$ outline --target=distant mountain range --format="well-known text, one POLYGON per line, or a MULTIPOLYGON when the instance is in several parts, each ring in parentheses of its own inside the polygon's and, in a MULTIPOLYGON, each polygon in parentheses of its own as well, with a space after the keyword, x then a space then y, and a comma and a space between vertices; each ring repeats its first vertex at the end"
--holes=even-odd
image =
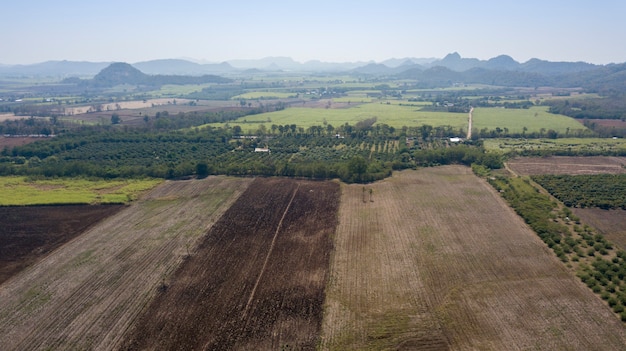
POLYGON ((161 74, 155 75, 150 75, 146 74, 129 64, 125 63, 113 63, 103 69, 91 79, 81 79, 74 77, 70 77, 63 80, 64 84, 74 84, 92 88, 108 88, 123 84, 147 86, 160 86, 169 84, 178 85, 216 83, 232 83, 231 79, 225 78, 220 76, 207 74, 199 76, 183 75, 165 75, 161 74))
MULTIPOLYGON (((424 70, 434 67, 444 67, 453 71, 461 72, 477 68, 491 70, 514 71, 552 75, 588 71, 600 66, 582 62, 553 62, 536 59, 532 59, 524 63, 519 63, 509 56, 502 55, 486 60, 481 60, 474 58, 462 58, 457 52, 446 55, 443 59, 427 58, 395 58, 379 62, 353 62, 335 63, 318 61, 314 60, 301 63, 287 57, 271 57, 255 60, 233 60, 225 62, 203 64, 181 59, 164 59, 138 62, 131 65, 147 74, 179 75, 230 74, 238 74, 254 68, 257 72, 270 71, 329 72, 344 72, 383 75, 396 74, 411 70, 424 70)), ((71 77, 92 77, 113 62, 46 61, 42 63, 27 65, 0 65, 0 76, 28 76, 71 77)))
POLYGON ((200 84, 204 82, 229 82, 231 78, 275 72, 331 72, 335 74, 342 74, 395 79, 411 79, 417 81, 422 87, 441 87, 456 83, 535 87, 544 86, 567 87, 582 87, 588 90, 602 92, 626 92, 626 63, 620 64, 598 65, 582 62, 556 62, 534 59, 521 63, 506 55, 501 55, 484 61, 474 58, 463 58, 456 52, 447 55, 442 59, 395 58, 378 63, 372 62, 332 63, 319 61, 297 62, 287 57, 270 57, 258 60, 235 60, 219 63, 199 63, 181 59, 169 59, 140 62, 131 65, 126 63, 53 61, 30 65, 0 65, 0 77, 57 77, 65 83, 94 87, 112 86, 116 84, 152 85, 173 84, 200 84))

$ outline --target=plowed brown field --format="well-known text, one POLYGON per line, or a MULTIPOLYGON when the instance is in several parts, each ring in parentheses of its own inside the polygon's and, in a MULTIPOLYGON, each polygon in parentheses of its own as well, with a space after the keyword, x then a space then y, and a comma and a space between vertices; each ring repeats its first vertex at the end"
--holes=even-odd
POLYGON ((319 340, 325 287, 339 198, 339 185, 335 182, 316 182, 273 178, 269 179, 257 179, 213 227, 193 255, 185 261, 164 290, 152 303, 125 343, 123 349, 162 350, 314 350, 319 340))
POLYGON ((120 205, 73 205, 69 206, 39 206, 17 207, 0 207, 0 284, 26 267, 32 264, 75 237, 99 221, 119 211, 124 206, 120 205))
POLYGON ((575 175, 584 174, 601 174, 608 173, 613 174, 626 173, 626 168, 623 166, 626 165, 626 157, 594 156, 582 156, 578 157, 562 156, 552 156, 548 157, 524 157, 511 160, 507 162, 508 167, 517 174, 522 175, 561 174, 575 175))
POLYGON ((366 187, 373 189, 373 201, 363 201, 363 185, 344 185, 327 294, 321 349, 330 350, 626 350, 626 329, 605 304, 574 277, 489 185, 474 176, 467 167, 448 166, 395 173, 393 177, 366 187))
POLYGON ((119 344, 123 335, 145 306, 157 293, 160 285, 182 261, 189 249, 193 252, 195 243, 248 186, 252 180, 220 177, 211 177, 201 180, 167 182, 154 189, 143 199, 110 217, 4 283, 0 287, 0 350, 111 350, 119 344))

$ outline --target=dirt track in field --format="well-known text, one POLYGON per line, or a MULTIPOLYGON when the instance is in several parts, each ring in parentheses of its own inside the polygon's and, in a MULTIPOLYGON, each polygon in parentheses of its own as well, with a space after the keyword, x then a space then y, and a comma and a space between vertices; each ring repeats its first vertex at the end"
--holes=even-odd
POLYGON ((321 350, 616 350, 626 349, 626 329, 605 304, 573 276, 488 184, 474 176, 467 167, 450 166, 395 173, 392 178, 365 187, 373 189, 373 202, 363 200, 363 185, 344 185, 327 294, 321 350))
POLYGON ((16 207, 0 207, 0 284, 30 265, 44 257, 57 248, 61 246, 104 218, 114 214, 125 206, 119 205, 72 205, 70 206, 38 206, 16 207))
POLYGON ((518 158, 508 161, 507 164, 516 174, 521 175, 561 174, 573 175, 586 174, 603 174, 607 173, 614 174, 626 173, 626 168, 623 167, 626 165, 626 157, 596 156, 582 156, 578 157, 562 156, 552 156, 548 157, 526 157, 518 158))
POLYGON ((257 179, 213 227, 195 252, 177 271, 163 293, 157 297, 137 324, 122 349, 161 350, 314 350, 319 340, 325 285, 339 198, 339 185, 335 182, 318 182, 273 178, 257 179))
POLYGON ((211 177, 201 180, 167 182, 154 189, 143 199, 108 218, 35 264, 31 266, 0 286, 0 345, 1 350, 113 350, 142 309, 158 292, 158 287, 181 262, 189 250, 193 250, 197 241, 246 188, 252 180, 221 177, 211 177))

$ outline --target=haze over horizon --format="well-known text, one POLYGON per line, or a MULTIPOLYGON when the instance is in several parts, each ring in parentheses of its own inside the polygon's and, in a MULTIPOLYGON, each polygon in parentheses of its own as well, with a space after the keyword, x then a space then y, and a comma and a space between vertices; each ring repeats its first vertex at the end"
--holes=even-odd
POLYGON ((161 1, 127 1, 113 0, 103 3, 63 0, 52 2, 38 0, 26 0, 3 4, 3 19, 0 24, 5 49, 0 56, 0 64, 31 64, 54 60, 102 62, 117 61, 133 63, 158 59, 182 58, 214 63, 235 60, 261 59, 267 57, 289 57, 298 62, 317 60, 325 62, 382 61, 393 58, 441 58, 456 51, 463 57, 485 60, 505 54, 520 62, 535 58, 552 61, 582 61, 597 64, 626 63, 626 47, 620 44, 626 36, 626 23, 621 18, 626 11, 626 3, 618 0, 600 0, 590 3, 531 0, 521 3, 486 0, 471 3, 455 0, 448 0, 426 3, 392 0, 384 2, 365 0, 358 3, 338 3, 327 0, 320 0, 312 4, 272 1, 262 3, 248 0, 216 4, 194 0, 181 0, 175 3, 161 1))

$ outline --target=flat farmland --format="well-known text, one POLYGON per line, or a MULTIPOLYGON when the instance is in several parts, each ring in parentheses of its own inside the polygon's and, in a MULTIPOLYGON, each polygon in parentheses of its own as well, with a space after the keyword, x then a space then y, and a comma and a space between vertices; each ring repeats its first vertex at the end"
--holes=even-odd
POLYGON ((0 207, 0 262, 0 285, 12 276, 40 259, 80 234, 87 229, 101 220, 121 210, 125 206, 119 205, 73 205, 69 206, 39 206, 17 207, 0 207))
POLYGON ((154 300, 136 326, 122 348, 126 350, 144 349, 183 350, 205 349, 210 350, 279 350, 287 349, 315 350, 319 339, 325 286, 339 199, 339 184, 335 182, 318 182, 271 178, 255 180, 238 200, 211 229, 193 255, 185 261, 169 282, 167 289, 154 300))
POLYGON ((546 130, 554 130, 561 134, 568 132, 573 132, 579 130, 588 130, 584 126, 575 119, 562 115, 552 114, 547 111, 547 107, 535 106, 528 109, 483 108, 475 108, 473 112, 473 128, 480 130, 484 128, 491 130, 497 127, 506 128, 513 133, 520 133, 524 132, 524 127, 528 128, 526 133, 539 132, 542 128, 546 130))
MULTIPOLYGON (((411 106, 401 106, 396 104, 370 103, 361 103, 360 100, 355 99, 349 104, 344 101, 335 103, 342 108, 332 108, 336 104, 329 100, 321 100, 331 104, 326 108, 322 108, 315 102, 306 102, 301 106, 294 104, 289 108, 278 111, 243 117, 229 122, 229 125, 240 125, 244 131, 254 133, 262 123, 269 130, 272 124, 281 125, 295 124, 300 127, 307 128, 311 126, 323 125, 324 121, 336 127, 348 123, 353 125, 360 121, 374 117, 377 118, 378 123, 384 123, 397 128, 404 126, 419 126, 425 124, 436 126, 452 126, 456 128, 467 127, 468 114, 462 113, 436 112, 419 111, 421 107, 411 106)), ((215 123, 209 126, 223 126, 224 124, 215 123)))
POLYGON ((195 247, 197 242, 246 188, 252 180, 221 177, 209 177, 202 180, 164 182, 138 201, 109 217, 13 277, 0 286, 0 343, 2 350, 110 350, 119 345, 124 334, 143 308, 157 295, 161 285, 195 247))
POLYGON ((610 242, 614 243, 623 250, 626 250, 626 210, 619 209, 613 210, 608 210, 597 208, 572 208, 573 213, 582 219, 582 222, 591 226, 592 226, 605 236, 610 242))
POLYGON ((507 162, 508 167, 517 174, 522 175, 561 174, 573 175, 594 174, 615 174, 626 173, 626 157, 594 156, 552 156, 548 157, 526 157, 513 159, 507 162))
POLYGON ((395 173, 393 177, 370 185, 342 185, 342 195, 329 280, 327 287, 321 346, 322 350, 527 350, 616 350, 626 348, 626 329, 606 305, 575 277, 566 268, 487 183, 474 176, 467 167, 448 166, 395 173), (372 201, 368 198, 372 188, 372 201))

